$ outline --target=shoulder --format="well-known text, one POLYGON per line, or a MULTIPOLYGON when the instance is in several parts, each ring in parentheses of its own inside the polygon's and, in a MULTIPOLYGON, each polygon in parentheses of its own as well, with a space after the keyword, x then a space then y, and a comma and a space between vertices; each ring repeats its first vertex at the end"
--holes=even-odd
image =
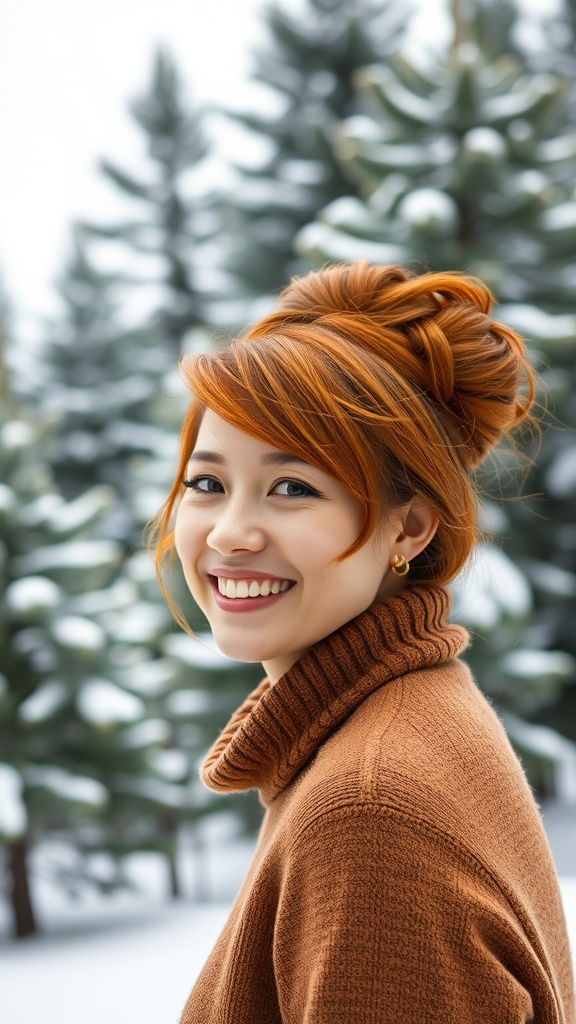
POLYGON ((361 824, 367 835, 372 828, 375 842, 396 850, 419 835, 414 851, 443 841, 447 856, 466 849, 474 860, 478 856, 490 865, 501 860, 507 843, 516 843, 515 832, 523 828, 532 842, 545 843, 537 809, 517 758, 493 709, 477 688, 466 665, 456 660, 441 667, 410 672, 371 694, 321 746, 312 762, 293 785, 289 813, 295 838, 312 829, 328 834, 338 830, 338 821, 361 824))

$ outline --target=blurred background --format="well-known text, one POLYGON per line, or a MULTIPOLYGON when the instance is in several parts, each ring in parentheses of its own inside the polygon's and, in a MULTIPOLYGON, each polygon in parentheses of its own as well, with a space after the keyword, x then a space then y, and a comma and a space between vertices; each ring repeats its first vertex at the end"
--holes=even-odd
POLYGON ((197 767, 228 716, 261 676, 258 666, 234 664, 217 652, 197 608, 185 607, 199 641, 174 626, 141 543, 144 524, 163 502, 173 473, 185 396, 176 370, 179 354, 217 345, 268 309, 289 277, 330 260, 360 257, 426 269, 462 269, 482 277, 494 291, 501 318, 525 334, 541 381, 543 436, 524 438, 519 452, 503 450, 481 478, 484 543, 453 588, 456 615, 474 634, 469 660, 480 685, 498 709, 538 797, 560 874, 572 933, 576 928, 576 314, 576 0, 274 0, 162 1, 0 0, 0 872, 0 957, 9 968, 7 1024, 28 1022, 41 1004, 46 1024, 108 1020, 156 1024, 174 1019, 214 939, 250 857, 262 810, 254 796, 218 797, 200 787, 197 767))

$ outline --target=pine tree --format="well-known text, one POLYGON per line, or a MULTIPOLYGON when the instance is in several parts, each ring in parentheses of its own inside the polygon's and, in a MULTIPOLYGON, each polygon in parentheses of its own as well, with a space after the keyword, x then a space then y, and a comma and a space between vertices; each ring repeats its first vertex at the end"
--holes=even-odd
POLYGON ((124 552, 118 543, 94 537, 115 496, 109 487, 92 487, 70 502, 55 487, 47 462, 55 423, 41 415, 24 412, 12 390, 8 356, 3 329, 0 375, 2 390, 0 421, 0 582, 4 596, 0 615, 0 843, 4 848, 7 881, 3 888, 11 904, 16 936, 28 935, 37 929, 31 870, 38 857, 69 893, 80 893, 87 884, 106 892, 126 881, 124 862, 126 855, 143 847, 174 857, 174 837, 158 826, 169 807, 182 818, 191 807, 189 761, 181 753, 178 773, 167 723, 153 717, 158 690, 168 690, 175 670, 170 659, 151 659, 142 637, 150 644, 166 632, 168 612, 158 604, 144 599, 134 578, 118 576, 124 552))
POLYGON ((292 247, 295 234, 329 201, 355 188, 332 151, 331 136, 337 122, 358 110, 358 98, 352 83, 356 70, 394 52, 410 11, 390 1, 375 4, 372 0, 306 0, 303 11, 295 14, 285 5, 273 3, 265 9, 264 19, 268 36, 267 45, 256 53, 253 79, 267 90, 279 112, 233 113, 233 120, 248 130, 252 138, 261 140, 265 155, 254 169, 238 161, 239 181, 228 204, 227 217, 231 254, 226 263, 237 289, 239 283, 246 296, 245 320, 252 315, 250 303, 283 287, 294 273, 302 272, 305 266, 292 247))
POLYGON ((147 168, 145 175, 125 169, 108 159, 101 161, 101 170, 121 199, 133 206, 134 214, 110 225, 84 224, 84 229, 92 236, 111 243, 121 252, 119 272, 122 282, 145 294, 137 303, 138 326, 142 326, 142 309, 147 307, 144 327, 154 333, 156 347, 165 353, 165 366, 172 364, 179 356, 187 333, 206 324, 206 304, 213 290, 214 282, 205 268, 214 264, 211 251, 217 228, 208 144, 202 127, 203 113, 189 106, 183 82, 174 61, 167 51, 159 50, 156 55, 149 88, 130 104, 131 113, 146 142, 147 168))
POLYGON ((133 507, 133 489, 130 478, 130 465, 135 456, 154 453, 165 445, 167 456, 173 450, 174 440, 154 426, 154 407, 162 374, 166 371, 167 356, 151 328, 123 327, 119 313, 123 283, 117 274, 98 270, 85 236, 78 230, 73 233, 73 251, 59 281, 58 289, 63 309, 62 315, 47 326, 42 352, 42 374, 30 382, 27 397, 56 420, 49 458, 57 483, 66 497, 74 498, 93 485, 104 484, 114 489, 116 499, 101 527, 105 534, 120 541, 127 550, 139 541, 139 528, 133 507))
POLYGON ((567 116, 571 123, 575 123, 574 99, 576 92, 576 59, 575 55, 576 33, 576 0, 559 0, 559 4, 549 11, 544 10, 533 13, 533 20, 530 26, 531 30, 526 36, 524 47, 529 64, 536 71, 562 75, 566 80, 570 90, 570 100, 567 111, 567 116))
MULTIPOLYGON (((49 329, 44 348, 44 378, 33 395, 41 407, 57 418, 51 445, 46 452, 67 497, 78 497, 95 483, 113 487, 116 498, 97 528, 101 536, 118 540, 129 555, 105 592, 106 600, 79 594, 76 602, 106 633, 112 659, 111 678, 145 703, 150 723, 135 725, 130 743, 134 751, 142 745, 143 772, 125 778, 126 798, 134 815, 140 805, 139 840, 167 856, 171 892, 176 896, 182 887, 178 864, 179 838, 183 822, 194 823, 222 808, 222 803, 201 798, 196 784, 198 762, 223 722, 208 709, 191 720, 172 710, 172 694, 183 688, 185 671, 202 692, 213 693, 213 675, 222 691, 214 703, 231 711, 238 700, 239 687, 252 688, 255 672, 227 663, 225 669, 188 670, 182 659, 165 653, 175 628, 159 592, 148 557, 140 553, 143 527, 164 501, 172 478, 180 424, 186 403, 182 388, 174 387, 175 367, 180 350, 203 320, 203 301, 195 277, 194 261, 203 259, 209 235, 205 178, 193 176, 205 167, 206 147, 199 133, 199 118, 188 110, 179 76, 166 54, 157 55, 150 88, 131 108, 148 144, 148 174, 127 173, 108 160, 103 167, 125 205, 140 207, 136 215, 113 226, 76 228, 72 255, 58 283, 64 313, 49 329), (130 269, 99 270, 99 250, 105 241, 130 259, 130 269), (125 312, 132 291, 148 283, 157 305, 125 312), (153 281, 137 276, 140 255, 153 257, 157 274, 153 281)), ((194 607, 189 612, 194 625, 207 626, 194 607)), ((193 652, 199 647, 193 639, 182 638, 193 652)), ((243 803, 238 820, 252 814, 243 803)))
MULTIPOLYGON (((533 628, 533 642, 544 649, 565 652, 573 659, 569 667, 569 684, 563 688, 559 699, 538 711, 538 721, 552 727, 576 741, 576 642, 573 625, 576 608, 576 532, 574 528, 574 503, 576 495, 576 404, 574 398, 576 391, 576 322, 572 298, 576 269, 576 189, 571 187, 567 200, 546 223, 562 263, 559 289, 554 285, 537 311, 528 307, 512 311, 512 318, 519 328, 531 335, 544 356, 544 380, 547 385, 551 424, 544 437, 540 458, 528 481, 529 491, 542 497, 531 508, 538 521, 537 529, 522 520, 511 539, 511 549, 517 557, 526 559, 526 566, 538 595, 538 615, 533 628)), ((572 0, 562 0, 558 11, 541 18, 538 31, 544 35, 545 43, 534 42, 527 53, 531 64, 538 70, 561 74, 565 77, 568 93, 565 115, 569 125, 576 125, 576 3, 572 0)))
MULTIPOLYGON (((525 493, 543 496, 485 509, 492 531, 506 536, 506 549, 532 583, 532 595, 508 563, 508 592, 493 595, 488 641, 475 644, 472 656, 479 679, 501 706, 535 716, 558 699, 560 687, 573 678, 574 635, 571 625, 576 587, 573 524, 573 435, 568 428, 575 423, 573 361, 576 322, 570 314, 575 274, 576 217, 573 196, 576 138, 568 129, 565 83, 559 78, 529 73, 517 54, 501 53, 494 57, 483 44, 478 20, 459 18, 458 44, 423 68, 402 56, 359 72, 356 82, 374 113, 343 121, 336 135, 336 150, 348 174, 353 175, 362 189, 363 201, 351 196, 332 203, 298 236, 299 251, 318 262, 333 258, 365 256, 379 262, 403 262, 420 269, 462 269, 484 278, 501 303, 500 315, 523 329, 540 351, 533 356, 539 366, 555 364, 543 377, 560 423, 545 433, 542 452, 524 487, 525 493), (509 586, 515 581, 517 601, 509 586)), ((510 473, 511 455, 503 453, 499 462, 499 477, 488 489, 507 497, 519 483, 510 473)))

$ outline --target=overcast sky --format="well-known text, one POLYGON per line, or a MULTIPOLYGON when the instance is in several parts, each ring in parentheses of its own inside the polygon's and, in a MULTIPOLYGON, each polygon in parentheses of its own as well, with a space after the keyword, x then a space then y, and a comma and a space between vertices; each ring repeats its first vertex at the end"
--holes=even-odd
POLYGON ((132 127, 126 104, 149 80, 152 52, 160 43, 169 46, 190 85, 191 98, 214 100, 226 104, 229 96, 237 97, 250 65, 250 53, 259 31, 257 12, 264 0, 28 0, 0 0, 0 272, 14 301, 27 312, 44 310, 51 304, 51 281, 60 269, 66 248, 70 220, 77 216, 97 216, 103 213, 109 195, 95 168, 100 155, 133 164, 140 151, 141 138, 132 127))
MULTIPOLYGON (((139 161, 141 138, 132 127, 126 102, 143 89, 149 78, 153 49, 164 43, 173 52, 186 79, 193 99, 214 101, 226 107, 252 97, 246 85, 254 46, 262 34, 259 15, 267 0, 0 0, 0 273, 11 298, 20 310, 33 316, 49 310, 53 302, 52 282, 61 268, 69 236, 69 225, 75 217, 105 217, 111 191, 97 175, 97 159, 103 155, 132 167, 139 161)), ((423 10, 416 30, 425 41, 446 31, 446 19, 439 15, 446 0, 417 0, 423 10)), ((282 6, 298 8, 302 0, 282 0, 282 6)), ((533 5, 550 0, 525 0, 533 5)))

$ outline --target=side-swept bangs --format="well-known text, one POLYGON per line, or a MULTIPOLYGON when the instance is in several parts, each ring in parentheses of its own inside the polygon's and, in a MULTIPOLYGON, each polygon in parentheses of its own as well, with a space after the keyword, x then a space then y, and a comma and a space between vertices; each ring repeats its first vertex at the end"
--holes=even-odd
MULTIPOLYGON (((355 497, 363 512, 362 528, 353 544, 339 558, 346 559, 368 541, 385 509, 400 506, 419 493, 429 502, 440 523, 457 530, 462 524, 455 521, 449 503, 437 502, 438 461, 447 477, 446 494, 461 492, 458 507, 467 506, 467 518, 473 517, 472 494, 443 429, 425 397, 395 369, 329 327, 291 324, 289 330, 236 341, 217 353, 202 353, 182 360, 181 371, 193 395, 183 426, 178 474, 169 497, 157 520, 158 557, 161 562, 173 542, 169 523, 183 493, 182 481, 204 411, 209 409, 241 431, 277 449, 298 456, 341 482, 355 497), (442 459, 438 459, 438 447, 442 447, 442 459)), ((439 582, 448 572, 439 568, 437 557, 434 574, 422 567, 420 578, 432 576, 439 582)))

